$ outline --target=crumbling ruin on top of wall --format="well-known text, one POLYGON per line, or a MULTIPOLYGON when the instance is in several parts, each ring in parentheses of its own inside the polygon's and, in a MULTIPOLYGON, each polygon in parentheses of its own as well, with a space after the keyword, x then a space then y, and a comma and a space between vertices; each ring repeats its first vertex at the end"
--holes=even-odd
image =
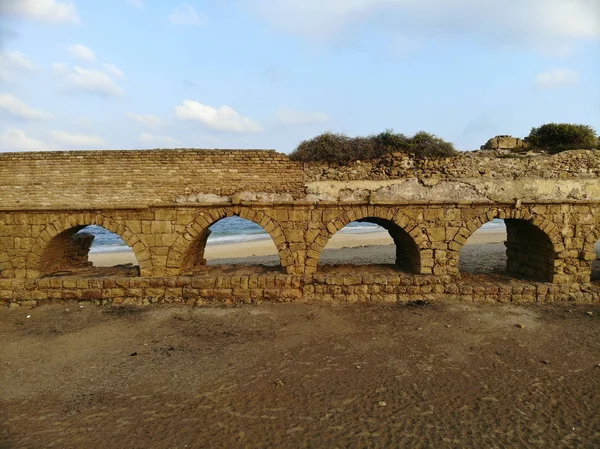
POLYGON ((304 164, 290 161, 286 155, 264 150, 152 150, 144 151, 89 151, 0 154, 0 300, 7 302, 60 299, 92 299, 98 301, 256 301, 266 298, 306 299, 395 300, 454 297, 496 300, 599 300, 598 286, 589 283, 595 243, 600 237, 600 156, 594 151, 570 151, 551 156, 521 156, 499 157, 491 150, 438 159, 417 159, 405 154, 394 154, 375 161, 357 161, 346 166, 318 163, 304 164), (242 268, 229 275, 204 265, 203 254, 209 227, 218 220, 235 214, 260 224, 273 239, 281 261, 281 269, 276 273, 242 268), (347 224, 357 220, 370 221, 386 227, 397 246, 396 270, 325 271, 319 267, 320 254, 330 237, 347 224), (459 252, 470 235, 484 223, 495 218, 506 219, 509 278, 470 284, 458 271, 459 252), (72 240, 77 230, 94 223, 118 234, 133 250, 139 263, 139 277, 67 275, 69 268, 84 267, 90 239, 72 240))
POLYGON ((522 149, 527 146, 526 142, 522 139, 513 137, 509 135, 498 135, 493 138, 489 139, 485 144, 481 146, 481 150, 517 150, 522 149))

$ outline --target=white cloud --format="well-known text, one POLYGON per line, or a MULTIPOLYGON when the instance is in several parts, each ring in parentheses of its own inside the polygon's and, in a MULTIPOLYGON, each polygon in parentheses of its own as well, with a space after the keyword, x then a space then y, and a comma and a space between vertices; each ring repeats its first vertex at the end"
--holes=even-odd
POLYGON ((600 9, 596 0, 505 0, 501 1, 485 0, 354 0, 244 0, 249 7, 277 27, 284 31, 312 39, 327 39, 353 29, 353 25, 365 22, 374 22, 379 28, 399 34, 416 37, 435 34, 472 35, 511 44, 525 42, 543 46, 548 40, 555 41, 577 39, 598 39, 600 35, 600 9))
POLYGON ((124 90, 116 84, 110 74, 99 70, 91 69, 85 69, 79 66, 75 66, 72 70, 64 64, 58 63, 53 63, 53 70, 58 74, 64 76, 68 88, 72 90, 78 90, 102 96, 119 96, 124 94, 124 90))
POLYGON ((22 72, 33 72, 38 70, 38 68, 24 53, 17 51, 0 51, 0 82, 9 82, 17 80, 22 72))
MULTIPOLYGON (((124 75, 122 71, 113 64, 105 63, 101 64, 101 69, 87 69, 80 66, 69 67, 67 64, 56 62, 52 66, 53 72, 64 78, 67 89, 75 91, 81 91, 102 96, 118 96, 123 95, 125 91, 116 84, 115 78, 122 78, 124 75)), ((79 44, 70 47, 71 53, 78 58, 87 61, 94 61, 96 58, 93 51, 87 47, 79 44)))
POLYGON ((98 148, 104 144, 103 139, 95 135, 76 133, 69 133, 57 130, 53 130, 46 134, 47 137, 46 142, 30 136, 23 130, 16 128, 7 128, 3 134, 0 134, 0 151, 41 151, 63 149, 81 149, 98 148))
POLYGON ((127 0, 129 4, 135 7, 139 8, 143 8, 144 6, 144 1, 142 0, 127 0))
POLYGON ((104 71, 110 74, 119 78, 121 78, 124 76, 122 71, 119 68, 112 64, 104 63, 106 64, 103 64, 104 71))
POLYGON ((169 17, 170 22, 177 24, 193 25, 196 26, 203 25, 206 21, 205 17, 198 14, 198 13, 193 6, 187 3, 183 3, 178 5, 173 12, 169 17))
POLYGON ((2 134, 0 134, 0 151, 8 152, 11 151, 43 151, 51 148, 44 142, 28 136, 23 130, 15 128, 9 128, 2 134))
POLYGON ((326 114, 318 112, 304 112, 286 108, 278 110, 276 118, 279 123, 290 125, 307 125, 323 123, 327 121, 328 117, 326 114))
POLYGON ((557 68, 546 72, 539 73, 537 76, 537 82, 540 87, 546 89, 554 88, 566 85, 573 85, 579 83, 579 75, 575 70, 561 68, 557 68))
POLYGON ((107 74, 98 70, 89 70, 76 66, 71 73, 67 74, 67 79, 73 86, 90 93, 117 96, 124 94, 124 90, 115 84, 112 78, 107 74))
POLYGON ((24 102, 12 94, 0 94, 0 110, 3 110, 18 118, 26 120, 47 120, 52 119, 52 115, 43 111, 32 109, 24 102))
POLYGON ((18 51, 2 51, 0 54, 0 67, 3 68, 10 67, 14 69, 22 70, 33 71, 37 70, 37 66, 23 53, 18 51))
POLYGON ((72 1, 48 0, 2 0, 0 7, 0 15, 4 14, 8 16, 48 23, 58 24, 65 23, 79 23, 79 17, 75 5, 72 1))
POLYGON ((197 121, 202 123, 211 128, 224 131, 249 132, 258 132, 263 129, 258 123, 246 117, 241 116, 239 113, 229 106, 225 105, 217 108, 191 100, 184 100, 181 105, 176 106, 176 116, 182 119, 197 121))
POLYGON ((153 128, 157 127, 161 125, 161 121, 156 115, 150 114, 143 114, 127 113, 127 117, 149 128, 153 128))
POLYGON ((96 57, 95 53, 88 47, 81 44, 76 44, 69 47, 69 52, 76 58, 83 61, 95 61, 96 57))
POLYGON ((68 147, 76 148, 86 148, 97 147, 104 144, 103 139, 97 136, 85 134, 73 134, 61 131, 56 130, 52 130, 50 133, 52 140, 55 142, 68 147))
POLYGON ((58 74, 66 74, 69 70, 68 64, 55 62, 52 66, 53 71, 58 74))
POLYGON ((175 147, 180 145, 180 141, 177 139, 170 136, 156 135, 148 133, 141 133, 139 139, 142 143, 150 145, 155 145, 159 147, 175 147))

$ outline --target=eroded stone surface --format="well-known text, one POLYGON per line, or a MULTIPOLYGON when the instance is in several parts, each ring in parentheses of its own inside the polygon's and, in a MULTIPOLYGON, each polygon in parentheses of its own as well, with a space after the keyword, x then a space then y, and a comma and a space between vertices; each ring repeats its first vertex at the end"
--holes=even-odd
POLYGON ((525 145, 524 141, 520 138, 516 138, 508 135, 498 135, 493 138, 489 139, 481 148, 483 149, 498 150, 498 149, 503 150, 512 150, 524 147, 525 145))
MULTIPOLYGON (((346 225, 357 220, 373 222, 387 228, 397 245, 397 261, 412 281, 426 275, 433 290, 414 289, 388 280, 387 300, 424 295, 464 295, 452 292, 461 285, 457 256, 471 234, 494 218, 506 219, 508 268, 513 276, 537 281, 534 297, 549 301, 568 297, 596 301, 597 295, 589 282, 595 256, 594 244, 600 237, 600 154, 590 151, 571 151, 552 156, 497 158, 482 152, 443 159, 428 160, 397 154, 375 161, 354 163, 342 167, 329 164, 300 164, 272 151, 155 150, 140 152, 100 152, 12 153, 0 155, 0 299, 6 301, 65 299, 94 295, 95 299, 159 297, 188 298, 212 298, 210 294, 190 285, 185 295, 182 286, 193 283, 195 278, 232 284, 245 275, 239 268, 219 274, 204 265, 204 247, 210 226, 220 219, 234 215, 259 223, 274 241, 281 263, 280 286, 247 287, 253 300, 282 296, 300 300, 359 294, 362 290, 338 290, 328 286, 357 281, 357 275, 341 276, 331 272, 318 282, 320 253, 331 237, 346 225), (111 276, 82 287, 87 278, 82 273, 81 288, 59 285, 53 274, 85 266, 84 247, 69 240, 77 230, 95 223, 119 235, 131 247, 139 263, 139 277, 133 278, 136 290, 129 292, 113 291, 111 276), (549 293, 552 286, 560 286, 559 295, 549 293), (46 279, 55 283, 51 294, 46 279)), ((233 289, 215 285, 219 298, 234 297, 233 289)), ((489 297, 519 299, 521 294, 512 290, 489 297)), ((374 301, 380 292, 369 288, 364 294, 374 301)), ((373 283, 360 276, 359 288, 373 283)), ((271 275, 259 275, 268 283, 271 275)))

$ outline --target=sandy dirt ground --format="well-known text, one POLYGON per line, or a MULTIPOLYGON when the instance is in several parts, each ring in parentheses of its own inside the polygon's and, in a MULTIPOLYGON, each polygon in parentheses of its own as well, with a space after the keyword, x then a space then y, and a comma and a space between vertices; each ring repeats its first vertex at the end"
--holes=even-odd
POLYGON ((600 446, 600 306, 527 306, 462 303, 395 305, 268 304, 223 308, 145 307, 96 307, 71 304, 0 310, 0 448, 88 448, 383 447, 567 447, 590 448, 600 446))
MULTIPOLYGON (((32 308, 0 309, 0 448, 70 448, 401 447, 600 447, 600 305, 561 305, 529 306, 459 303, 415 303, 408 305, 263 304, 256 306, 193 308, 169 306, 133 307, 97 307, 73 302, 32 308)), ((377 235, 335 243, 322 254, 323 264, 350 263, 358 264, 393 263, 394 247, 377 235)), ((489 233, 466 246, 461 254, 461 269, 475 273, 501 271, 505 262, 503 234, 489 233)), ((208 263, 278 264, 277 256, 259 252, 257 256, 234 260, 224 251, 208 263)), ((102 256, 105 264, 127 263, 118 252, 102 256)))

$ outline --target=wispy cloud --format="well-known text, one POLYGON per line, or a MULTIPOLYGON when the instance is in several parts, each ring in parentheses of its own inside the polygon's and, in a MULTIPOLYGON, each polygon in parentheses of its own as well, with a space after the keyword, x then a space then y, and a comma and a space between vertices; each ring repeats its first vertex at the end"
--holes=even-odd
POLYGON ((104 71, 116 77, 121 78, 124 76, 123 72, 117 67, 113 64, 110 64, 107 63, 103 64, 104 71))
POLYGON ((24 130, 16 128, 7 128, 0 136, 0 151, 8 152, 15 151, 42 151, 49 150, 50 146, 46 143, 40 140, 28 136, 24 130))
MULTIPOLYGON (((68 65, 61 63, 54 63, 53 68, 54 72, 63 77, 65 81, 67 89, 74 91, 80 91, 102 96, 119 96, 123 95, 125 91, 117 85, 113 78, 116 68, 107 71, 103 71, 95 69, 87 69, 77 66, 70 69, 68 65)), ((122 75, 119 69, 119 73, 122 75)))
POLYGON ((5 15, 23 19, 55 24, 72 23, 79 23, 80 21, 75 4, 71 1, 45 0, 2 0, 0 7, 0 13, 5 15))
POLYGON ((52 130, 50 133, 52 140, 57 143, 70 148, 95 148, 104 144, 104 140, 97 136, 88 134, 76 133, 69 133, 57 130, 52 130))
POLYGON ((182 119, 197 121, 211 128, 224 131, 245 132, 258 132, 263 130, 260 124, 250 118, 244 117, 228 105, 225 105, 218 108, 202 104, 196 101, 185 99, 181 105, 176 106, 176 116, 182 119))
POLYGON ((127 113, 127 117, 147 127, 151 128, 155 128, 161 125, 161 121, 156 115, 150 114, 145 114, 127 113))
POLYGON ((83 61, 95 61, 96 57, 95 53, 90 48, 85 46, 81 44, 74 44, 69 47, 69 52, 76 58, 83 61))
POLYGON ((38 70, 38 68, 24 53, 12 50, 14 51, 0 51, 0 82, 12 82, 17 80, 23 72, 34 72, 38 70))
POLYGON ((180 141, 175 138, 170 136, 158 135, 147 133, 141 133, 139 139, 143 144, 161 147, 174 147, 180 145, 180 141))
POLYGON ((54 130, 44 133, 45 140, 30 136, 25 130, 17 128, 8 128, 0 136, 0 151, 42 151, 56 149, 91 149, 98 148, 104 145, 104 140, 100 137, 92 134, 74 133, 70 133, 58 130, 54 130))
POLYGON ((27 104, 12 94, 0 94, 0 110, 7 112, 13 116, 23 120, 49 120, 53 118, 52 114, 30 108, 27 104))
POLYGON ((358 29, 357 24, 369 23, 393 33, 419 38, 425 31, 430 35, 468 35, 495 41, 501 44, 520 42, 541 46, 550 40, 554 43, 574 39, 598 39, 600 35, 600 10, 596 0, 516 0, 490 1, 458 0, 452 1, 436 0, 241 0, 252 10, 282 31, 314 40, 328 39, 358 29))
POLYGON ((546 72, 539 73, 536 78, 538 86, 545 89, 549 89, 569 85, 573 85, 579 83, 579 74, 574 70, 562 68, 556 68, 546 72))

